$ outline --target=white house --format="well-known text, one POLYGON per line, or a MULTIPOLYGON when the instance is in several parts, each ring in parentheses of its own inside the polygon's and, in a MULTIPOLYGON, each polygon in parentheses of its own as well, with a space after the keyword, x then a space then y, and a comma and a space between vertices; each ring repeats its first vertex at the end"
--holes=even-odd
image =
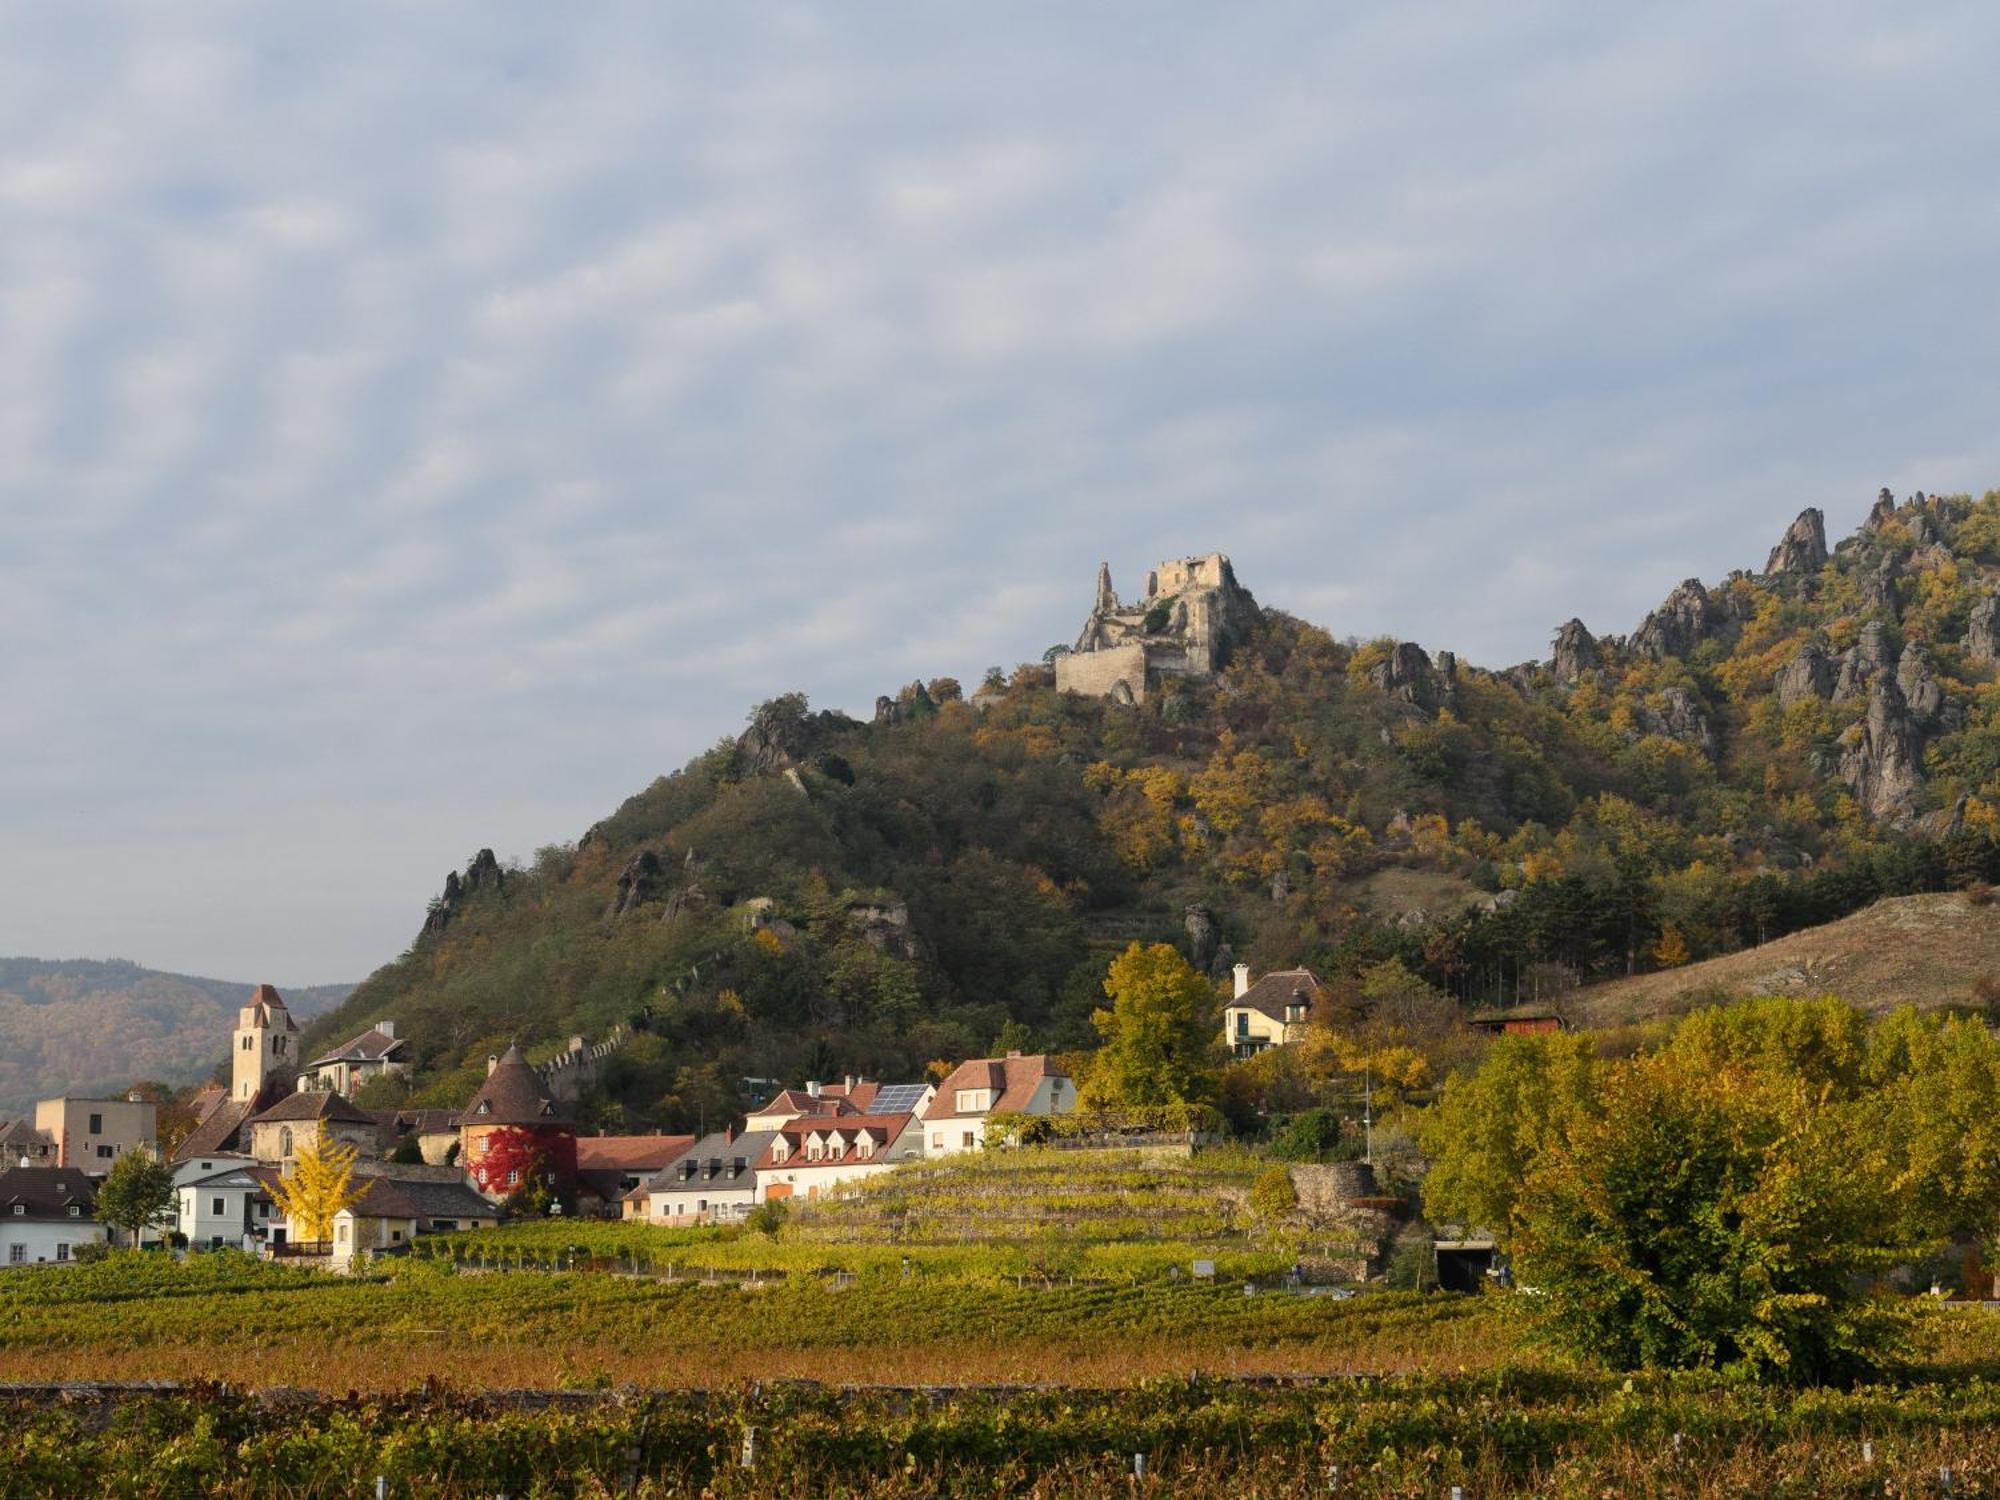
POLYGON ((496 1227, 500 1211, 462 1178, 366 1176, 357 1202, 334 1216, 331 1256, 334 1269, 347 1269, 361 1256, 401 1250, 423 1233, 496 1227))
POLYGON ((922 1128, 909 1113, 889 1115, 874 1114, 800 1118, 779 1129, 762 1157, 755 1164, 756 1198, 758 1203, 795 1198, 813 1199, 839 1184, 881 1174, 900 1162, 922 1157, 922 1128))
POLYGON ((1004 1058, 971 1060, 963 1063, 939 1085, 935 1096, 923 1113, 924 1154, 934 1157, 982 1147, 988 1119, 995 1114, 1051 1115, 1075 1110, 1077 1099, 1075 1084, 1047 1055, 1024 1056, 1012 1051, 1004 1058))
POLYGON ((0 1172, 0 1268, 30 1264, 69 1262, 80 1245, 105 1243, 105 1227, 93 1219, 94 1191, 91 1181, 79 1168, 17 1167, 0 1172))
POLYGON ((176 1226, 192 1250, 235 1248, 255 1253, 265 1243, 283 1243, 285 1236, 284 1220, 276 1207, 272 1189, 280 1173, 275 1169, 244 1162, 205 1174, 188 1170, 199 1165, 191 1162, 176 1174, 176 1226))
POLYGON ((756 1166, 777 1135, 774 1131, 737 1132, 733 1126, 705 1137, 646 1183, 647 1217, 653 1223, 682 1224, 726 1221, 745 1217, 758 1201, 756 1166))
POLYGON ((299 1085, 302 1089, 331 1091, 350 1097, 365 1082, 380 1076, 407 1076, 410 1070, 405 1041, 396 1037, 394 1021, 384 1020, 365 1032, 307 1063, 299 1085))

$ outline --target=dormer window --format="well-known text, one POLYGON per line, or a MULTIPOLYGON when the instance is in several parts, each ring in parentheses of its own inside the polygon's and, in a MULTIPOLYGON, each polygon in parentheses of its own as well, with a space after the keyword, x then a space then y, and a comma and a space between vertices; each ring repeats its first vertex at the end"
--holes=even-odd
POLYGON ((73 1218, 77 1218, 81 1216, 81 1209, 79 1205, 70 1205, 68 1209, 68 1215, 73 1218))
POLYGON ((489 1115, 492 1111, 492 1106, 490 1100, 481 1100, 477 1106, 476 1113, 483 1115, 489 1115))
POLYGON ((24 1204, 18 1202, 12 1205, 12 1211, 15 1216, 25 1216, 26 1208, 24 1204))

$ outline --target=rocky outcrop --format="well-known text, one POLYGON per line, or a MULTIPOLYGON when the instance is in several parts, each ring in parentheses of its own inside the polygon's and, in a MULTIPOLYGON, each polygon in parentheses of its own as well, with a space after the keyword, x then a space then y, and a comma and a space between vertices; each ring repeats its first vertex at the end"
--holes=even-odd
POLYGON ((1647 616, 1631 638, 1630 647, 1635 653, 1661 660, 1687 657, 1707 638, 1711 621, 1710 597, 1699 579, 1688 579, 1674 589, 1660 607, 1647 616))
POLYGON ((1808 508, 1801 512, 1769 555, 1765 570, 1767 576, 1810 576, 1818 573, 1828 560, 1823 513, 1817 508, 1808 508))
POLYGON ((1967 658, 1972 662, 1983 663, 2000 659, 2000 595, 1988 594, 1982 596, 1972 607, 1963 644, 1967 658))
POLYGON ((441 895, 431 903, 422 930, 427 933, 441 933, 470 897, 483 890, 499 891, 504 889, 505 875, 491 848, 483 848, 474 855, 462 876, 456 871, 447 873, 441 895))
POLYGON ((1781 707, 1788 708, 1809 699, 1825 700, 1831 692, 1834 673, 1832 660, 1822 645, 1815 641, 1807 641, 1801 645, 1791 660, 1775 674, 1774 688, 1781 707))
POLYGON ((1894 659, 1888 640, 1886 627, 1879 621, 1871 621, 1863 626, 1856 644, 1842 655, 1840 668, 1832 695, 1835 702, 1844 702, 1860 696, 1874 679, 1892 668, 1894 659))
POLYGON ((736 746, 736 769, 739 775, 748 776, 777 773, 806 762, 817 744, 830 734, 859 728, 858 724, 845 714, 833 711, 808 712, 807 700, 803 694, 787 694, 763 703, 752 715, 749 725, 738 738, 736 746))
POLYGON ((1211 910, 1203 904, 1190 904, 1184 910, 1184 925, 1190 943, 1190 964, 1199 972, 1208 973, 1212 972, 1220 941, 1211 910))
POLYGON ((1897 584, 1901 571, 1899 559, 1894 552, 1884 552, 1873 569, 1863 574, 1860 580, 1861 601, 1863 609, 1876 612, 1890 619, 1900 618, 1900 600, 1897 584))
POLYGON ((1644 704, 1639 712, 1642 724, 1647 733, 1671 738, 1698 750, 1712 759, 1717 748, 1715 735, 1704 705, 1683 687, 1671 686, 1661 691, 1659 707, 1644 704))
POLYGON ((1434 713, 1448 702, 1455 683, 1439 671, 1428 654, 1417 643, 1397 642, 1384 660, 1370 669, 1369 679, 1376 688, 1391 697, 1413 705, 1427 713, 1434 713))
POLYGON ((1551 672, 1557 681, 1566 685, 1575 685, 1586 672, 1596 668, 1598 648, 1596 640, 1580 619, 1572 618, 1560 627, 1552 645, 1551 672))
POLYGON ((1867 530, 1877 530, 1894 519, 1897 508, 1893 494, 1887 487, 1882 488, 1865 524, 1867 530))
POLYGON ((1883 673, 1870 684, 1868 713, 1861 725, 1849 732, 1852 737, 1841 758, 1840 775, 1867 811, 1878 820, 1900 824, 1909 820, 1923 784, 1922 763, 1923 737, 1893 676, 1883 673))
POLYGON ((913 927, 909 907, 905 901, 863 903, 848 909, 847 920, 870 947, 888 956, 909 960, 919 958, 921 949, 913 927))
POLYGON ((879 725, 901 723, 928 716, 936 712, 936 705, 925 685, 920 681, 910 683, 895 699, 884 696, 877 696, 874 712, 874 722, 879 725))
POLYGON ((1911 718, 1919 727, 1929 729, 1941 722, 1946 705, 1945 694, 1936 676, 1935 665, 1927 647, 1921 641, 1913 641, 1904 648, 1897 664, 1896 681, 1911 718))
POLYGON ((642 850, 631 859, 618 877, 615 894, 606 915, 613 919, 624 916, 646 902, 655 899, 660 892, 663 872, 658 856, 652 850, 642 850))

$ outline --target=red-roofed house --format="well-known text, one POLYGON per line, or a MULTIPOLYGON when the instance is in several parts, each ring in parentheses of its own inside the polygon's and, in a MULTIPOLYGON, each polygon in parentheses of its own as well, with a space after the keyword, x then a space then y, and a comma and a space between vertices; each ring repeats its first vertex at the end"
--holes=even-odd
POLYGON ((815 1198, 837 1184, 878 1174, 901 1162, 922 1157, 922 1128, 911 1114, 856 1114, 803 1117, 780 1126, 755 1166, 756 1198, 760 1202, 796 1197, 815 1198))
POLYGON ((576 1142, 576 1172, 580 1213, 617 1213, 626 1196, 654 1175, 685 1155, 698 1139, 691 1135, 655 1135, 613 1136, 579 1136, 576 1142))
POLYGON ((1024 1056, 1012 1051, 1005 1057, 965 1061, 939 1085, 935 1096, 923 1113, 925 1155, 936 1156, 982 1147, 987 1120, 994 1114, 1051 1115, 1075 1110, 1077 1098, 1075 1084, 1047 1055, 1024 1056))

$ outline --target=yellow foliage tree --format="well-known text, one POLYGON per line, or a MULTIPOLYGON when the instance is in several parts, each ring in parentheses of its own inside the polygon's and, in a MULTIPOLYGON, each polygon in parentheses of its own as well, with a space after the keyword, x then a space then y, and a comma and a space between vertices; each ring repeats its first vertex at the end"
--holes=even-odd
POLYGON ((334 1216, 360 1199, 362 1190, 353 1183, 352 1169, 358 1153, 353 1146, 341 1145, 325 1148, 316 1134, 297 1154, 292 1169, 274 1185, 273 1192, 281 1210, 307 1241, 324 1243, 331 1240, 334 1216))
POLYGON ((1674 926, 1668 926, 1663 931, 1653 951, 1654 960, 1666 969, 1686 965, 1690 958, 1688 944, 1679 929, 1674 926))

